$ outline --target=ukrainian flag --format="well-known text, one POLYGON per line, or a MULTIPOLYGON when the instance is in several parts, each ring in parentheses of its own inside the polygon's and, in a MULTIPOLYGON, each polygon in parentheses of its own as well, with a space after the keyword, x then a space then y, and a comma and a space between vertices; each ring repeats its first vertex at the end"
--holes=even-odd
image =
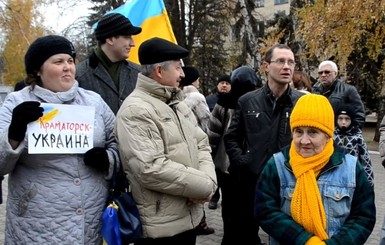
POLYGON ((128 0, 125 4, 105 14, 115 13, 119 13, 127 17, 131 22, 135 26, 139 26, 142 28, 142 32, 140 34, 132 36, 135 43, 135 47, 131 49, 128 59, 133 62, 139 64, 138 51, 140 44, 149 39, 155 37, 163 38, 177 44, 165 6, 163 0, 128 0))

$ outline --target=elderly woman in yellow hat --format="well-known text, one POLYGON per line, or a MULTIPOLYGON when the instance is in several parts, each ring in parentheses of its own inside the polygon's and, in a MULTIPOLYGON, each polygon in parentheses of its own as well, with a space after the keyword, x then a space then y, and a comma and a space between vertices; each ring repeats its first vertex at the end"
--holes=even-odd
POLYGON ((334 123, 334 112, 329 102, 323 95, 309 94, 301 97, 296 104, 290 117, 290 122, 293 139, 291 145, 285 148, 281 152, 274 154, 265 167, 258 182, 256 192, 255 213, 263 230, 270 236, 270 244, 364 244, 371 233, 376 221, 374 197, 374 192, 367 179, 366 175, 356 157, 348 154, 346 150, 335 145, 333 141, 334 123))

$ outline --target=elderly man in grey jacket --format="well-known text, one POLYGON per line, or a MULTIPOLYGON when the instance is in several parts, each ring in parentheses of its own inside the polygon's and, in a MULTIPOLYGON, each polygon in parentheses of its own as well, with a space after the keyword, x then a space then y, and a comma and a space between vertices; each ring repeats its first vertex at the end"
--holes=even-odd
POLYGON ((179 82, 184 76, 180 59, 188 56, 188 51, 182 47, 160 38, 153 38, 144 42, 139 48, 139 58, 143 72, 139 74, 135 90, 127 97, 118 112, 115 130, 123 165, 129 177, 131 183, 133 196, 138 206, 143 226, 144 238, 135 244, 144 245, 148 244, 191 245, 196 244, 196 233, 194 229, 200 222, 203 216, 203 203, 209 201, 217 186, 216 176, 207 135, 199 127, 193 113, 183 101, 183 94, 179 87, 179 82))

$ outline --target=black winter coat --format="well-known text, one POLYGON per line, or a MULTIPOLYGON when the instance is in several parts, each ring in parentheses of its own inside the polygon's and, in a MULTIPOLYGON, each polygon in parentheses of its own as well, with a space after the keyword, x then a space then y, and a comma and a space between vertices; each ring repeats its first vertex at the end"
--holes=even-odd
POLYGON ((354 107, 356 120, 361 129, 364 125, 366 116, 365 115, 365 109, 359 94, 356 88, 349 84, 344 83, 337 78, 335 81, 329 88, 325 89, 319 81, 313 87, 313 93, 323 95, 327 97, 333 108, 334 113, 342 103, 350 104, 354 107))
POLYGON ((250 173, 259 176, 268 159, 274 154, 290 143, 292 138, 289 118, 292 110, 298 98, 304 94, 298 91, 289 89, 276 101, 271 91, 267 84, 260 89, 250 92, 239 98, 237 107, 234 113, 231 124, 225 136, 225 141, 226 151, 230 160, 230 165, 229 170, 230 174, 235 174, 250 173))

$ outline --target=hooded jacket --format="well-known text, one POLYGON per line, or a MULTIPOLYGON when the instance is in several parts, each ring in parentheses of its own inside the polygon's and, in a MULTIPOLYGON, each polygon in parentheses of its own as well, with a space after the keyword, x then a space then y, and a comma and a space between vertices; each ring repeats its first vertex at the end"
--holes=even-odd
POLYGON ((231 121, 232 116, 237 103, 238 98, 245 94, 262 86, 261 79, 256 74, 254 70, 249 67, 243 66, 233 70, 231 77, 232 88, 230 92, 225 94, 226 93, 219 94, 219 98, 211 114, 207 133, 209 137, 210 145, 212 149, 212 154, 215 166, 223 172, 228 173, 228 168, 230 163, 225 149, 223 137, 227 130, 231 121))

